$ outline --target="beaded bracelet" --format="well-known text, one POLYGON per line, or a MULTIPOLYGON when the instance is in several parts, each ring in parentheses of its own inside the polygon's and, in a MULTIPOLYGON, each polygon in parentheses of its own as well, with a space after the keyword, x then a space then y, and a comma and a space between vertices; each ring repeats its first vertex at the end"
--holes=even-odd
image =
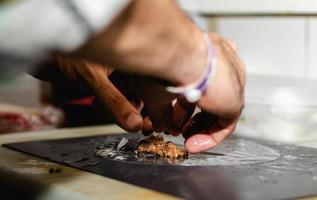
POLYGON ((203 39, 205 44, 207 48, 207 64, 205 68, 205 70, 200 78, 196 82, 186 86, 177 87, 169 86, 165 88, 168 92, 184 96, 187 100, 189 102, 193 103, 199 101, 202 96, 207 89, 208 85, 214 78, 216 72, 215 63, 216 61, 215 50, 209 38, 208 33, 204 33, 203 39))

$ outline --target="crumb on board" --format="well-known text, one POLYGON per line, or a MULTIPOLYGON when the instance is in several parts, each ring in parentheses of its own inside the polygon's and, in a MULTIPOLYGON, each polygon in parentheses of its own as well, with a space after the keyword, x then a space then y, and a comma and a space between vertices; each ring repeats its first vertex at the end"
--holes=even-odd
POLYGON ((62 173, 63 171, 63 169, 58 167, 56 168, 52 167, 48 169, 49 174, 58 173, 62 173))
POLYGON ((162 136, 158 135, 153 135, 141 140, 138 144, 136 152, 136 153, 141 154, 154 154, 160 157, 171 158, 183 158, 188 156, 188 153, 184 150, 177 147, 175 143, 169 142, 165 142, 162 136))

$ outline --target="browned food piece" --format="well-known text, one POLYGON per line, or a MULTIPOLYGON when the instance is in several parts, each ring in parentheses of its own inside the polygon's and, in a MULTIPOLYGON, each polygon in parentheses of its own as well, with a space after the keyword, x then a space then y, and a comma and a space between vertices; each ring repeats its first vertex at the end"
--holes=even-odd
POLYGON ((175 158, 182 158, 187 157, 188 153, 184 150, 177 147, 174 143, 170 142, 165 142, 162 136, 158 135, 156 136, 152 135, 142 140, 138 143, 137 152, 139 154, 154 154, 160 156, 158 157, 175 158))

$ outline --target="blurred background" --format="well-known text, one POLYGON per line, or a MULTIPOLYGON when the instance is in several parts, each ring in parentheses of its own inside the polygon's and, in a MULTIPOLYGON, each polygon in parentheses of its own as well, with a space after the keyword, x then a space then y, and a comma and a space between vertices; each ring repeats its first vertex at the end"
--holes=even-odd
MULTIPOLYGON (((210 31, 214 31, 236 43, 239 55, 246 65, 247 73, 246 106, 237 130, 237 134, 277 141, 288 142, 308 141, 317 137, 317 9, 317 1, 309 0, 197 0, 178 0, 181 7, 194 18, 197 24, 202 28, 210 31)), ((36 80, 28 75, 24 74, 14 80, 7 82, 1 82, 0 89, 0 110, 2 118, 0 124, 12 120, 12 113, 32 113, 31 118, 37 116, 47 124, 38 129, 46 128, 74 126, 83 126, 107 123, 112 121, 96 115, 94 109, 86 105, 90 102, 86 94, 74 92, 67 88, 49 84, 36 80)), ((3 128, 3 132, 8 132, 24 131, 38 128, 19 125, 19 128, 3 128)), ((40 122, 35 120, 35 124, 40 122)))

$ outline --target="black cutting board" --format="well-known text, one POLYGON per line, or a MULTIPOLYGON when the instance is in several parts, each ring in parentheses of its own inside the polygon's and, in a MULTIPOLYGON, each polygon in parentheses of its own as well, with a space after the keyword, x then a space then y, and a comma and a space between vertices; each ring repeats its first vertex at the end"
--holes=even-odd
MULTIPOLYGON (((95 150, 104 143, 124 137, 130 140, 137 140, 143 136, 140 134, 117 134, 110 135, 65 139, 38 141, 4 144, 5 147, 53 161, 107 177, 166 193, 183 198, 190 199, 291 199, 301 197, 313 196, 317 195, 317 149, 303 147, 259 140, 247 139, 251 141, 269 147, 278 151, 280 155, 278 158, 269 162, 249 164, 233 165, 197 166, 181 166, 173 164, 153 164, 138 162, 129 162, 107 159, 96 156, 95 150)), ((230 137, 227 141, 239 139, 239 137, 230 137)))

